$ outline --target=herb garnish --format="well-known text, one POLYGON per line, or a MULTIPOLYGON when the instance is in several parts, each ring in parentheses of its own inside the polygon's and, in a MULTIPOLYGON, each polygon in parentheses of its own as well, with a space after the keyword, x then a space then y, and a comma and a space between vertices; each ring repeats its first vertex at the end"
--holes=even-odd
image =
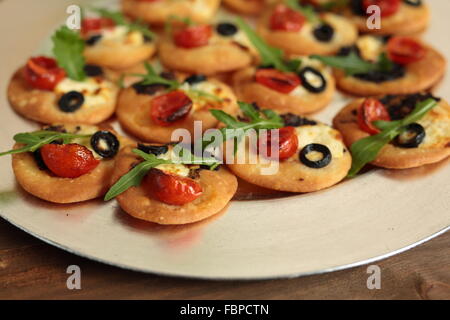
POLYGON ((301 65, 301 60, 297 59, 285 61, 283 57, 284 55, 283 50, 269 46, 242 18, 237 18, 236 21, 241 30, 243 30, 249 39, 258 51, 261 57, 262 61, 262 66, 270 66, 275 68, 280 71, 285 72, 296 72, 301 65))
POLYGON ((83 54, 85 43, 79 34, 79 33, 70 29, 66 25, 59 28, 52 37, 53 45, 53 52, 60 67, 64 68, 69 78, 78 81, 83 81, 86 77, 85 70, 84 72, 85 60, 83 54))
POLYGON ((378 58, 377 62, 373 63, 367 61, 358 56, 359 55, 352 50, 349 55, 343 56, 331 56, 311 55, 310 58, 318 60, 327 65, 336 68, 343 70, 347 75, 364 74, 375 71, 387 72, 391 71, 394 65, 392 61, 388 57, 386 53, 382 53, 378 58))
POLYGON ((285 2, 288 7, 295 11, 299 12, 306 17, 309 22, 314 24, 315 23, 319 22, 320 20, 318 16, 315 11, 314 7, 310 5, 301 5, 298 0, 286 0, 285 2))
MULTIPOLYGON (((170 80, 163 77, 157 74, 153 67, 147 62, 144 63, 147 74, 129 74, 129 76, 139 77, 143 79, 139 83, 143 85, 148 85, 159 84, 167 86, 167 90, 170 91, 176 90, 182 88, 185 84, 179 82, 175 80, 170 80)), ((189 88, 189 89, 184 90, 191 98, 196 99, 201 99, 203 98, 207 100, 212 100, 220 102, 223 100, 221 98, 207 92, 201 90, 193 89, 189 88)))
POLYGON ((28 152, 35 152, 43 146, 51 143, 55 141, 62 140, 64 144, 70 143, 71 140, 79 138, 87 138, 93 135, 84 135, 67 133, 63 133, 54 131, 49 131, 43 130, 35 132, 27 133, 21 133, 17 134, 12 138, 18 143, 25 144, 25 146, 21 148, 12 150, 6 152, 0 153, 0 156, 28 152))
POLYGON ((140 21, 133 22, 129 22, 121 12, 117 11, 112 11, 102 8, 92 8, 93 11, 97 13, 101 16, 113 20, 115 24, 119 26, 123 26, 127 27, 129 31, 137 31, 141 33, 148 38, 153 39, 157 36, 151 31, 150 31, 148 27, 140 21))
POLYGON ((158 158, 152 154, 148 154, 138 149, 133 149, 132 152, 141 157, 144 161, 139 164, 122 177, 115 183, 104 197, 104 201, 108 201, 116 197, 132 187, 139 186, 144 178, 151 169, 163 164, 182 164, 189 165, 193 164, 210 166, 212 170, 218 166, 219 162, 214 158, 202 158, 194 156, 188 149, 181 149, 181 152, 175 160, 166 160, 158 158))
POLYGON ((282 128, 284 125, 284 121, 278 114, 273 111, 268 109, 260 110, 256 108, 251 104, 243 102, 238 102, 240 108, 249 121, 245 122, 241 121, 221 110, 214 109, 210 110, 211 114, 218 120, 225 124, 227 126, 220 129, 223 140, 219 141, 209 142, 206 137, 203 142, 203 147, 219 146, 223 142, 233 138, 238 142, 235 145, 235 152, 237 149, 237 144, 245 135, 248 130, 253 129, 257 131, 264 129, 268 130, 282 128))
POLYGON ((424 101, 417 103, 414 110, 407 116, 401 120, 393 121, 375 121, 374 125, 382 131, 378 134, 364 138, 353 143, 351 147, 352 159, 352 166, 348 175, 349 178, 355 177, 358 172, 367 164, 375 160, 378 154, 383 147, 404 131, 406 126, 419 120, 429 112, 433 108, 437 105, 437 101, 431 98, 424 101))

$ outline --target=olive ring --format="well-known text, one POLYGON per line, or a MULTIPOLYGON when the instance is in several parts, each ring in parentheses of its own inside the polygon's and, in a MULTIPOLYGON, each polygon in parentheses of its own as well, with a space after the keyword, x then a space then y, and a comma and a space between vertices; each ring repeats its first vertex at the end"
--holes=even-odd
POLYGON ((300 151, 299 156, 300 161, 306 166, 311 168, 318 169, 328 166, 332 159, 332 155, 331 152, 327 146, 321 144, 317 144, 313 143, 307 145, 300 151), (322 158, 319 160, 313 161, 307 158, 307 155, 312 152, 318 152, 322 154, 322 158))

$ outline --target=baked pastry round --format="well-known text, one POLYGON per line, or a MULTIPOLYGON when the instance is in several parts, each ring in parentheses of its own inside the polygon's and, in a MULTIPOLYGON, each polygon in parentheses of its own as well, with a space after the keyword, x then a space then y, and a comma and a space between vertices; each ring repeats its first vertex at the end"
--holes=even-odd
POLYGON ((109 29, 94 32, 85 36, 86 42, 84 53, 87 63, 118 70, 129 68, 143 61, 151 58, 156 51, 155 40, 145 38, 143 34, 137 31, 130 31, 126 26, 116 26, 109 29), (88 39, 99 39, 91 43, 88 39))
MULTIPOLYGON (((408 94, 422 91, 430 88, 440 81, 444 74, 446 69, 446 60, 444 56, 435 49, 430 46, 420 42, 426 51, 424 57, 418 61, 402 66, 396 65, 391 78, 389 73, 382 76, 387 78, 379 81, 379 76, 369 78, 365 75, 361 76, 347 76, 343 70, 335 69, 334 74, 338 88, 353 95, 362 96, 372 96, 390 94, 408 94)), ((365 36, 366 40, 369 38, 380 39, 372 36, 365 36)), ((360 52, 364 55, 364 51, 360 52)))
POLYGON ((233 78, 233 84, 238 99, 250 103, 256 102, 262 108, 269 109, 273 109, 280 113, 309 114, 321 110, 329 104, 335 92, 335 82, 330 70, 319 62, 306 58, 302 58, 302 68, 311 67, 321 73, 326 82, 326 86, 324 90, 318 93, 310 91, 302 84, 289 94, 282 93, 265 86, 255 81, 255 76, 256 68, 251 67, 238 71, 233 78))
MULTIPOLYGON (((207 218, 221 211, 228 203, 232 198, 237 189, 237 178, 222 166, 218 171, 202 170, 199 171, 196 180, 201 186, 203 191, 200 197, 189 203, 180 206, 170 205, 153 198, 142 184, 136 187, 132 187, 121 194, 116 198, 123 210, 132 216, 139 219, 165 225, 176 225, 193 223, 207 218)), ((116 164, 112 178, 112 184, 128 172, 132 166, 140 161, 139 157, 131 152, 132 148, 128 147, 121 151, 117 159, 116 164)))
POLYGON ((392 15, 381 17, 380 21, 381 25, 381 29, 369 29, 367 26, 367 21, 368 17, 359 6, 358 1, 361 3, 363 0, 358 0, 353 8, 346 8, 342 13, 354 23, 358 28, 360 32, 387 35, 416 35, 425 31, 429 25, 430 17, 430 10, 427 4, 422 1, 411 1, 411 3, 416 3, 416 5, 408 4, 408 1, 402 1, 397 12, 392 15))
MULTIPOLYGON (((200 100, 193 98, 193 108, 187 117, 169 126, 161 126, 153 122, 151 116, 152 100, 161 95, 167 93, 164 87, 160 88, 151 94, 139 93, 134 86, 125 89, 120 93, 118 101, 117 116, 122 127, 128 132, 142 140, 163 143, 168 143, 174 140, 171 134, 177 129, 187 129, 193 138, 194 134, 194 121, 201 121, 202 129, 204 131, 211 128, 215 128, 218 124, 218 120, 211 115, 209 109, 220 109, 225 112, 233 114, 237 109, 236 97, 230 88, 223 83, 214 79, 209 79, 191 87, 203 90, 220 98, 222 101, 200 100)), ((182 89, 189 90, 190 86, 185 83, 182 89)))
MULTIPOLYGON (((395 169, 404 169, 418 167, 427 164, 438 162, 450 156, 450 105, 444 100, 440 100, 439 104, 420 120, 418 122, 425 130, 425 138, 421 144, 415 148, 402 148, 397 146, 393 143, 388 144, 381 150, 373 164, 380 167, 395 169)), ((333 121, 334 127, 342 133, 345 143, 349 147, 355 142, 370 135, 359 128, 357 120, 357 111, 365 99, 358 99, 353 101, 341 110, 335 117, 333 121)), ((416 101, 421 101, 432 96, 428 94, 415 94, 406 96, 389 96, 381 99, 391 114, 398 112, 403 108, 413 108, 416 101)))
POLYGON ((150 24, 163 25, 172 16, 176 16, 182 18, 188 18, 194 21, 194 22, 203 23, 209 22, 215 14, 220 4, 220 0, 173 0, 155 1, 123 0, 121 1, 122 11, 128 16, 134 19, 141 20, 150 24))
POLYGON ((242 14, 253 15, 259 14, 263 9, 266 4, 266 0, 224 0, 223 2, 225 6, 226 6, 232 10, 242 14))
MULTIPOLYGON (((299 143, 297 152, 293 156, 286 160, 279 162, 274 160, 265 164, 261 163, 253 164, 226 164, 232 172, 242 179, 251 183, 268 189, 299 193, 316 191, 330 187, 345 178, 351 166, 351 156, 344 143, 341 134, 336 130, 326 125, 317 123, 308 123, 295 128, 299 143), (300 161, 300 153, 310 144, 319 144, 327 147, 331 155, 331 160, 325 167, 319 168, 313 168, 306 165, 300 161), (263 174, 264 170, 269 170, 270 167, 275 168, 278 164, 278 169, 270 174, 263 174)), ((249 158, 249 153, 254 152, 255 148, 246 145, 244 151, 245 156, 249 158)))
POLYGON ((13 109, 25 118, 46 124, 59 123, 96 124, 102 122, 111 117, 115 110, 117 96, 119 89, 115 84, 101 77, 89 77, 84 82, 79 82, 66 78, 59 83, 53 91, 46 91, 33 88, 25 79, 23 75, 24 68, 20 68, 13 76, 9 84, 7 93, 9 101, 13 109), (71 112, 62 111, 58 104, 63 95, 72 91, 78 91, 84 94, 84 102, 78 109, 71 112))
POLYGON ((357 27, 347 19, 334 13, 322 13, 320 21, 313 23, 306 21, 300 31, 295 31, 272 30, 269 24, 270 18, 273 13, 273 8, 265 11, 259 20, 257 28, 259 34, 271 45, 282 49, 286 54, 305 55, 317 54, 324 55, 332 55, 339 51, 340 47, 352 45, 356 41, 358 34, 357 27), (331 32, 331 35, 323 36, 331 32))
MULTIPOLYGON (((110 178, 113 173, 115 158, 107 159, 103 157, 99 164, 94 170, 75 179, 63 178, 55 176, 48 170, 40 168, 32 152, 13 154, 12 159, 12 166, 17 181, 21 187, 29 193, 41 199, 55 203, 64 204, 80 202, 97 198, 102 196, 108 191, 110 178)), ((94 126, 78 125, 65 125, 57 127, 64 127, 69 132, 87 134, 94 133, 99 130, 106 130, 112 132, 119 140, 122 147, 131 143, 128 139, 123 138, 118 135, 113 130, 94 126)), ((14 149, 21 148, 22 144, 15 144, 14 149)))

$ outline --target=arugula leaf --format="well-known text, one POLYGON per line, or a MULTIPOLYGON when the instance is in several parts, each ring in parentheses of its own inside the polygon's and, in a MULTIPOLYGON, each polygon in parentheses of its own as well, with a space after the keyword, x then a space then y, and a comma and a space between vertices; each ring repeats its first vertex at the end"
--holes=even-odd
POLYGON ((306 17, 309 22, 314 24, 315 23, 319 22, 320 20, 314 9, 314 7, 310 5, 301 5, 298 0, 286 0, 285 2, 288 7, 294 10, 299 12, 306 17))
POLYGON ((241 18, 237 18, 236 21, 240 29, 243 30, 249 39, 258 51, 261 57, 263 66, 273 66, 277 69, 284 72, 288 72, 293 71, 284 61, 283 56, 283 51, 277 48, 271 47, 241 18))
POLYGON ((0 156, 4 156, 4 155, 21 153, 28 152, 34 152, 41 148, 44 145, 52 143, 53 141, 62 140, 66 143, 72 139, 81 138, 85 138, 93 135, 81 135, 77 134, 63 133, 52 131, 36 131, 38 132, 25 133, 21 133, 17 134, 12 138, 18 143, 25 144, 25 146, 21 148, 8 151, 1 153, 0 152, 0 156))
POLYGON ((128 28, 129 31, 137 31, 141 33, 148 38, 153 39, 157 36, 144 24, 140 21, 133 22, 129 22, 121 12, 117 11, 113 11, 102 8, 92 8, 93 11, 97 13, 101 16, 113 20, 116 25, 124 26, 128 28))
POLYGON ((348 174, 349 179, 355 177, 360 170, 368 163, 374 161, 382 148, 397 136, 403 132, 404 128, 410 124, 418 121, 437 105, 437 101, 431 98, 421 102, 417 103, 414 110, 407 116, 401 120, 389 122, 383 121, 375 121, 374 125, 378 127, 382 131, 378 134, 364 138, 353 143, 351 147, 352 159, 352 166, 348 174))
POLYGON ((368 73, 374 71, 389 72, 393 68, 394 64, 388 57, 386 53, 382 53, 379 57, 377 62, 373 63, 366 61, 360 57, 352 50, 349 55, 343 56, 329 56, 313 55, 309 57, 312 59, 316 59, 329 66, 343 70, 347 75, 363 74, 368 73))
POLYGON ((349 0, 333 0, 335 1, 330 1, 326 3, 324 3, 320 5, 322 9, 326 10, 330 10, 344 8, 349 4, 349 0))
POLYGON ((214 168, 220 163, 214 158, 201 158, 195 156, 186 149, 182 149, 184 153, 188 153, 186 157, 183 153, 179 157, 174 160, 166 160, 157 158, 155 155, 146 153, 138 149, 133 149, 132 152, 141 157, 144 161, 139 164, 126 174, 123 176, 113 185, 105 196, 103 201, 108 201, 116 197, 132 187, 139 186, 144 178, 151 169, 163 164, 191 164, 208 165, 214 168))
POLYGON ((77 31, 70 30, 67 26, 63 26, 59 29, 58 29, 52 37, 53 45, 53 52, 60 67, 64 68, 69 78, 78 81, 83 81, 86 77, 85 70, 84 72, 85 60, 83 54, 85 43, 77 31))

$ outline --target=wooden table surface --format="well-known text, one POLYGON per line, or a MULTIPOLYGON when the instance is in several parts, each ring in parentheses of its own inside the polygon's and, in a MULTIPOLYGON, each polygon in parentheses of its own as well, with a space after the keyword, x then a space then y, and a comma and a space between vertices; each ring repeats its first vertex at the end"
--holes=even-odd
POLYGON ((367 266, 326 274, 293 279, 246 282, 204 281, 163 277, 124 270, 94 262, 65 252, 39 241, 0 219, 0 299, 450 299, 450 232, 449 232, 407 252, 376 263, 381 268, 381 290, 367 290, 367 266), (68 290, 65 283, 70 275, 65 272, 69 265, 78 265, 81 269, 81 290, 68 290))

